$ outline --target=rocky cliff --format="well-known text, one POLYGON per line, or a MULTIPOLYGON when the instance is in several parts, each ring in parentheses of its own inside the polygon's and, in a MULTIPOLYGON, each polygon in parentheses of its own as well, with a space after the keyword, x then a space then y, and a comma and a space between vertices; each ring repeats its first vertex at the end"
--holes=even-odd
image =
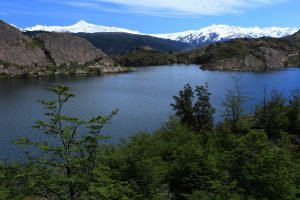
POLYGON ((220 70, 245 71, 262 71, 272 69, 277 69, 289 66, 300 66, 300 32, 298 32, 293 35, 288 37, 279 39, 273 38, 247 39, 238 39, 222 43, 213 44, 208 46, 180 54, 184 58, 186 59, 182 61, 200 64, 203 69, 220 70))
POLYGON ((291 56, 289 58, 289 65, 292 66, 300 66, 300 31, 299 31, 294 34, 285 38, 285 40, 289 41, 290 43, 291 44, 296 47, 297 51, 291 56))
POLYGON ((36 41, 24 35, 17 29, 7 24, 0 20, 0 62, 5 63, 8 65, 10 64, 16 66, 29 66, 44 65, 48 65, 49 63, 46 58, 47 58, 43 50, 36 45, 36 41))
POLYGON ((193 57, 195 63, 200 64, 204 69, 221 70, 244 71, 262 71, 272 69, 276 69, 288 66, 295 66, 300 64, 297 60, 299 56, 299 46, 287 39, 262 38, 260 39, 238 39, 227 42, 210 45, 204 49, 203 53, 197 55, 193 57))
POLYGON ((86 40, 70 34, 62 33, 43 33, 30 37, 25 35, 17 29, 9 25, 2 21, 0 21, 0 76, 9 77, 31 75, 69 74, 72 73, 97 73, 120 72, 127 71, 128 69, 120 67, 118 63, 114 61, 99 49, 98 49, 86 40))

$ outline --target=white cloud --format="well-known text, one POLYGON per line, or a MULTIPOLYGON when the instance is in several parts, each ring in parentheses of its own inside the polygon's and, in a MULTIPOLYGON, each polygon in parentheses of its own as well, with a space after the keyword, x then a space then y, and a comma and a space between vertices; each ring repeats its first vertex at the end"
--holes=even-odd
POLYGON ((182 16, 199 16, 214 15, 237 14, 242 13, 246 11, 252 7, 259 7, 282 2, 287 0, 76 0, 65 2, 69 5, 83 7, 96 8, 101 9, 108 8, 108 4, 115 5, 112 9, 115 11, 147 14, 151 15, 155 15, 182 16), (117 10, 115 6, 117 6, 117 10))
POLYGON ((0 15, 5 16, 8 14, 4 12, 0 12, 0 15))

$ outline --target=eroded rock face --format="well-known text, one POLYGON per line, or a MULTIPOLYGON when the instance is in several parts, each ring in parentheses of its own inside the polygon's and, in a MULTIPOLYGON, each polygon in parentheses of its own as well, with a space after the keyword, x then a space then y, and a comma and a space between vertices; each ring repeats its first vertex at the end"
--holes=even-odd
POLYGON ((291 55, 297 55, 297 48, 285 40, 265 38, 266 39, 254 40, 236 40, 229 42, 221 44, 211 45, 205 52, 199 59, 204 69, 221 70, 244 71, 262 71, 270 69, 276 69, 285 67, 289 65, 291 55))
POLYGON ((270 48, 263 47, 259 48, 262 50, 265 60, 265 63, 266 67, 270 69, 275 68, 280 68, 286 66, 287 61, 288 57, 288 52, 283 51, 283 50, 276 49, 270 48))
POLYGON ((299 31, 294 34, 286 37, 285 39, 289 41, 291 42, 289 43, 291 43, 298 46, 299 49, 300 47, 300 31, 299 31))
POLYGON ((208 65, 204 65, 204 69, 220 70, 239 71, 256 71, 263 70, 265 67, 263 62, 259 59, 258 59, 251 55, 250 55, 245 58, 246 59, 238 58, 231 58, 220 60, 219 60, 212 66, 208 65))
POLYGON ((0 20, 0 76, 9 77, 28 75, 32 75, 36 76, 54 74, 73 74, 98 73, 121 72, 128 71, 128 69, 122 67, 99 49, 98 49, 86 40, 73 35, 62 33, 44 33, 31 37, 25 36, 22 32, 0 20))
POLYGON ((48 51, 51 58, 57 67, 65 65, 70 66, 75 63, 81 65, 98 60, 103 59, 101 58, 108 57, 103 52, 95 47, 90 43, 84 39, 69 34, 55 33, 44 33, 36 35, 36 38, 40 40, 43 44, 46 51, 48 51))
POLYGON ((0 20, 0 63, 7 65, 11 64, 21 66, 42 66, 40 65, 46 66, 50 64, 47 61, 46 56, 43 50, 37 46, 34 45, 35 41, 30 38, 24 35, 17 29, 7 24, 0 20))
POLYGON ((271 69, 276 69, 285 67, 287 62, 288 57, 287 56, 284 52, 273 49, 264 48, 261 53, 261 57, 256 57, 255 55, 251 54, 249 54, 244 57, 236 57, 224 59, 221 59, 217 61, 213 64, 207 64, 203 66, 207 68, 207 69, 211 68, 212 69, 224 70, 237 71, 261 71, 271 69))

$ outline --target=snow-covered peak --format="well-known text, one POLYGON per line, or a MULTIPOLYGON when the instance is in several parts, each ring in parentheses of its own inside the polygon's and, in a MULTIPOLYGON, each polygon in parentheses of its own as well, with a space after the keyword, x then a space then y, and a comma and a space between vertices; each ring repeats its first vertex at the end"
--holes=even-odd
MULTIPOLYGON (((200 46, 204 44, 207 44, 239 38, 255 38, 268 37, 279 38, 294 34, 296 32, 300 29, 296 28, 267 27, 263 28, 257 27, 247 27, 231 26, 222 24, 218 25, 214 24, 213 25, 199 29, 200 30, 193 30, 176 33, 160 34, 147 34, 155 37, 183 42, 191 44, 195 46, 200 46)), ((76 23, 72 25, 68 26, 49 26, 37 25, 32 27, 21 29, 23 31, 37 31, 60 32, 65 32, 76 33, 83 32, 87 33, 108 32, 119 32, 135 34, 146 35, 137 31, 133 31, 128 29, 113 27, 103 26, 89 23, 83 20, 81 20, 76 23)))
POLYGON ((251 27, 245 28, 237 26, 231 26, 220 24, 222 25, 214 25, 216 24, 197 30, 194 30, 176 33, 162 34, 156 34, 151 36, 153 36, 161 38, 174 40, 193 44, 197 45, 205 43, 210 43, 222 41, 239 38, 254 38, 269 37, 278 38, 293 34, 300 29, 295 28, 291 28, 269 27, 264 28, 256 27, 251 27))
POLYGON ((107 32, 121 32, 135 34, 141 34, 137 31, 134 31, 122 28, 112 27, 98 25, 89 23, 83 20, 81 20, 76 23, 72 25, 68 26, 49 26, 37 25, 33 27, 31 27, 25 28, 20 30, 25 31, 39 31, 58 32, 65 32, 76 33, 83 32, 88 33, 107 32))
POLYGON ((81 20, 79 21, 73 25, 80 26, 87 26, 92 25, 84 20, 81 20))

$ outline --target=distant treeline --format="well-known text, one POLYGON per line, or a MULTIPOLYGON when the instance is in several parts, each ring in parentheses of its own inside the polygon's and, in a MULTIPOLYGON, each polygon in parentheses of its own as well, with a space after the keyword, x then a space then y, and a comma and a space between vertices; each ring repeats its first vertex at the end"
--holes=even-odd
POLYGON ((274 91, 269 95, 265 94, 261 102, 255 106, 253 113, 245 113, 245 105, 249 98, 245 92, 239 84, 239 80, 234 79, 234 88, 228 90, 222 105, 223 109, 222 116, 224 120, 220 123, 214 123, 214 116, 215 110, 210 101, 210 92, 207 84, 194 87, 188 84, 175 96, 172 105, 176 115, 167 123, 153 133, 139 133, 132 136, 127 141, 117 145, 105 145, 102 141, 109 137, 101 134, 102 127, 106 125, 118 111, 113 111, 109 116, 97 116, 87 120, 83 120, 65 115, 63 111, 64 105, 70 98, 74 97, 69 88, 64 86, 55 86, 49 89, 58 98, 41 102, 46 109, 47 121, 37 121, 34 127, 50 137, 49 141, 33 141, 25 137, 15 142, 20 145, 33 146, 43 152, 38 156, 28 153, 28 163, 5 163, 1 164, 0 181, 0 199, 22 199, 117 200, 247 200, 292 200, 300 198, 300 91, 293 91, 288 99, 279 91, 274 91), (57 145, 52 145, 55 139, 57 145))

